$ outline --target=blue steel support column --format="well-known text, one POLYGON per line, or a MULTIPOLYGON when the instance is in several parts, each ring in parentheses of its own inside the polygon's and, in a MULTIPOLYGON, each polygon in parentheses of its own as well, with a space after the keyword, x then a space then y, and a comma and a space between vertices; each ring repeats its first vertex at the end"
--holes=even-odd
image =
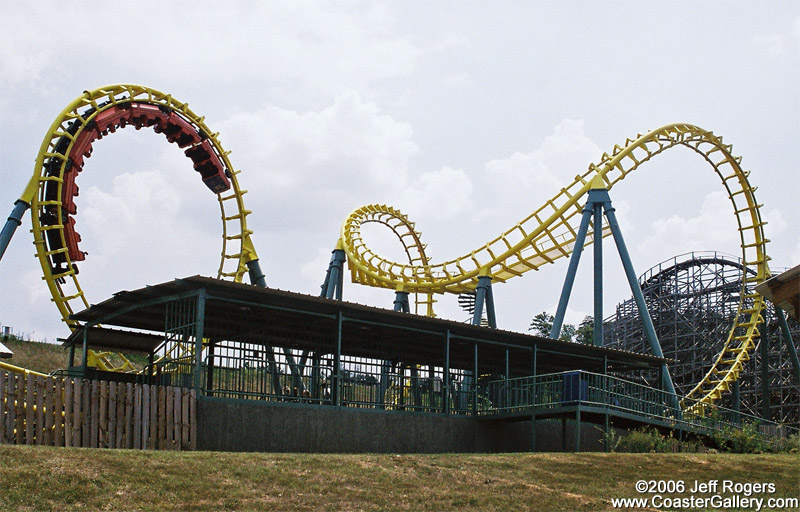
MULTIPOLYGON (((215 349, 214 342, 209 342, 207 354, 207 365, 206 392, 209 396, 213 396, 213 392, 214 388, 213 384, 214 362, 214 355, 215 349)), ((259 379, 260 381, 263 379, 259 379)))
POLYGON ((589 223, 593 214, 593 208, 587 203, 583 210, 581 220, 574 245, 556 313, 550 334, 550 338, 558 339, 559 336, 577 271, 589 223))
POLYGON ((491 275, 481 275, 478 280, 478 284, 476 288, 476 297, 475 306, 472 323, 474 325, 480 325, 485 304, 487 315, 487 320, 490 328, 496 328, 496 318, 491 284, 492 280, 491 275))
POLYGON ((204 334, 205 306, 206 298, 206 292, 204 288, 197 294, 195 326, 195 359, 194 386, 198 397, 201 396, 202 376, 202 345, 204 334))
POLYGON ((785 344, 794 368, 794 373, 797 385, 800 385, 800 360, 798 357, 797 351, 793 342, 784 311, 780 307, 776 306, 775 307, 776 314, 778 318, 781 331, 783 335, 783 339, 785 344))
MULTIPOLYGON (((610 198, 605 209, 605 214, 621 259, 633 295, 652 351, 656 357, 663 358, 663 352, 656 334, 652 320, 647 309, 645 300, 640 287, 614 212, 614 208, 610 206, 610 198)), ((661 367, 662 373, 663 387, 672 397, 672 406, 680 414, 680 408, 672 379, 666 363, 662 363, 661 367)))
POLYGON ((473 415, 477 417, 478 405, 478 344, 474 342, 474 358, 472 392, 472 407, 473 415))
POLYGON ((343 269, 346 258, 345 250, 337 248, 332 252, 332 256, 327 270, 326 277, 323 283, 320 296, 331 299, 342 300, 343 276, 343 269))
POLYGON ((82 350, 83 355, 82 370, 82 377, 86 378, 88 367, 88 330, 90 326, 89 324, 84 325, 84 329, 82 335, 82 343, 83 341, 82 350))
POLYGON ((446 330, 444 348, 445 354, 445 362, 443 370, 442 409, 442 413, 449 414, 450 410, 449 402, 450 398, 450 338, 451 334, 449 329, 446 330))
POLYGON ((74 365, 75 351, 75 343, 73 342, 70 346, 68 360, 68 369, 72 369, 74 365))
POLYGON ((510 369, 509 350, 507 347, 505 350, 505 364, 504 373, 506 382, 504 387, 503 400, 503 405, 507 407, 511 406, 510 378, 510 369))
POLYGON ((394 306, 394 311, 399 312, 410 313, 409 296, 408 292, 398 290, 395 295, 394 306))
POLYGON ((334 370, 331 394, 332 404, 339 407, 341 404, 340 388, 341 376, 341 357, 342 335, 342 330, 343 316, 340 310, 337 314, 337 337, 336 352, 334 362, 334 370))
POLYGON ((246 263, 251 284, 264 288, 268 287, 267 286, 265 276, 262 270, 258 259, 254 259, 246 263))
MULTIPOLYGON (((384 399, 383 395, 388 388, 389 382, 389 374, 392 364, 390 360, 383 360, 381 366, 381 372, 379 388, 382 393, 378 400, 381 408, 384 408, 384 399)), ((409 297, 409 293, 401 290, 396 290, 395 299, 393 305, 393 310, 399 312, 410 313, 409 297)), ((412 380, 416 386, 416 379, 412 379, 412 380)))
POLYGON ((26 211, 30 208, 30 204, 25 201, 19 199, 14 203, 14 207, 5 224, 0 233, 0 259, 1 259, 10 242, 11 239, 16 230, 22 223, 22 217, 26 211))
MULTIPOLYGON (((602 250, 602 212, 603 204, 598 202, 594 204, 593 234, 594 254, 594 314, 593 345, 598 346, 603 346, 603 273, 602 250)), ((592 190, 589 194, 590 202, 592 198, 592 190)))
POLYGON ((483 284, 482 277, 478 279, 480 280, 476 289, 476 295, 473 314, 472 325, 480 325, 483 312, 486 295, 486 287, 481 285, 483 284))
POLYGON ((378 408, 385 409, 385 395, 388 388, 389 382, 389 373, 391 366, 391 361, 387 360, 383 360, 381 364, 381 372, 379 384, 378 396, 377 398, 378 408))
POLYGON ((317 403, 321 403, 320 387, 320 377, 321 371, 320 364, 321 362, 319 354, 315 353, 312 356, 311 385, 311 398, 317 403))
POLYGON ((768 420, 770 419, 771 400, 770 385, 769 360, 769 346, 770 342, 765 322, 762 322, 758 327, 760 335, 760 341, 759 345, 760 351, 761 397, 762 395, 762 418, 768 420))
POLYGON ((492 279, 490 276, 485 276, 480 279, 485 279, 486 287, 486 305, 487 317, 488 323, 490 328, 496 329, 497 325, 495 309, 493 297, 492 283, 492 279))
POLYGON ((537 367, 538 345, 534 344, 532 352, 532 376, 531 395, 529 401, 533 411, 531 417, 531 452, 536 452, 536 415, 535 411, 536 401, 536 383, 537 367))

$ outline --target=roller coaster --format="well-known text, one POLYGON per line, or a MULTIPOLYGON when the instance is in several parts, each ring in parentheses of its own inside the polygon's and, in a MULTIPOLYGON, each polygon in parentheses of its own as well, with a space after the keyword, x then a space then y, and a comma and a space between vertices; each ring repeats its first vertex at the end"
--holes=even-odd
POLYGON ((744 287, 765 280, 770 276, 760 206, 755 197, 756 187, 751 186, 748 179, 750 172, 741 168, 741 157, 732 155, 732 147, 711 132, 689 124, 671 124, 626 140, 623 146, 616 145, 610 155, 606 153, 554 197, 510 229, 486 244, 460 257, 440 263, 429 263, 424 255, 424 248, 412 222, 396 209, 383 205, 368 205, 352 211, 342 226, 341 238, 350 266, 352 280, 356 283, 423 294, 430 310, 432 293, 467 293, 477 288, 479 276, 490 276, 493 281, 503 282, 571 254, 574 249, 583 206, 589 191, 600 183, 608 190, 646 162, 668 149, 683 146, 699 154, 720 178, 732 204, 741 243, 742 261, 747 271, 742 283, 737 319, 727 336, 726 342, 708 372, 685 397, 708 403, 718 400, 738 377, 753 348, 764 305, 763 297, 744 287), (409 254, 416 254, 419 263, 412 260, 407 264, 391 261, 376 254, 365 244, 360 227, 367 222, 380 222, 393 227, 409 254))
MULTIPOLYGON (((135 85, 113 85, 85 92, 69 104, 58 116, 49 129, 40 147, 33 175, 21 197, 17 201, 0 238, 0 257, 4 251, 25 210, 30 208, 34 243, 45 281, 64 322, 72 329, 77 325, 69 315, 90 305, 79 282, 77 262, 85 261, 86 253, 80 250, 81 235, 76 231, 77 197, 79 193, 76 179, 93 150, 94 142, 128 126, 136 129, 151 128, 184 151, 205 184, 217 197, 222 217, 222 246, 218 277, 241 281, 247 271, 255 284, 266 286, 246 222, 249 211, 244 208, 243 197, 246 192, 240 188, 237 177, 240 171, 234 170, 217 136, 188 106, 169 95, 152 89, 135 85)), ((109 354, 92 351, 92 365, 108 370, 134 370, 133 366, 123 357, 121 366, 110 361, 109 354)))
MULTIPOLYGON (((577 248, 583 207, 591 190, 609 190, 649 160, 672 148, 686 147, 698 154, 718 176, 730 199, 739 234, 743 275, 736 319, 710 369, 685 397, 709 405, 720 398, 738 378, 759 334, 765 300, 749 288, 770 276, 760 205, 739 158, 720 136, 691 124, 670 124, 636 136, 613 148, 538 209, 489 242, 460 257, 432 264, 414 223, 397 208, 373 203, 353 210, 342 224, 337 249, 345 253, 352 283, 416 294, 416 313, 434 316, 435 295, 474 292, 485 278, 501 283, 571 255, 577 248), (378 223, 390 228, 402 243, 409 263, 394 262, 373 252, 365 242, 360 228, 366 223, 378 223)), ((33 175, 0 235, 0 257, 26 209, 30 208, 35 246, 45 280, 62 318, 72 330, 78 326, 70 315, 89 304, 78 281, 78 264, 87 257, 80 249, 81 238, 76 229, 78 187, 76 181, 96 141, 126 127, 152 129, 183 149, 206 186, 217 196, 222 218, 222 251, 217 277, 241 282, 247 272, 253 284, 266 286, 247 224, 249 213, 242 200, 246 191, 241 189, 234 169, 217 136, 187 105, 160 91, 136 85, 115 85, 84 92, 64 109, 54 121, 41 144, 33 175)), ((606 221, 593 227, 600 237, 611 233, 606 221)))

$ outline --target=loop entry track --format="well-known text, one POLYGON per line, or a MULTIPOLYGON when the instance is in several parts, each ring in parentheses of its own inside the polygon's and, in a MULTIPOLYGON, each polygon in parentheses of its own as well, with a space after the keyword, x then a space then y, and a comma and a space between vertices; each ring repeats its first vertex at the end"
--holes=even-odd
POLYGON ((203 118, 194 113, 187 105, 164 93, 139 85, 111 85, 84 93, 69 104, 55 119, 42 143, 37 157, 33 176, 21 200, 30 205, 35 247, 47 285, 64 321, 73 329, 78 325, 69 315, 90 305, 79 282, 77 263, 86 259, 86 253, 80 250, 81 237, 76 229, 78 187, 75 180, 93 151, 93 143, 129 125, 136 129, 151 128, 182 148, 206 186, 217 196, 222 218, 222 248, 217 277, 241 281, 249 264, 257 259, 246 221, 249 211, 244 208, 243 195, 247 192, 240 188, 237 177, 239 171, 234 170, 218 138, 206 125, 203 118))
POLYGON ((742 285, 737 320, 729 333, 723 349, 706 375, 686 396, 694 403, 709 404, 719 399, 738 377, 759 335, 758 326, 762 321, 763 299, 759 294, 747 291, 746 286, 764 281, 770 276, 760 207, 755 198, 756 188, 749 183, 749 172, 741 168, 741 157, 732 155, 732 146, 724 143, 722 137, 694 125, 681 123, 667 125, 625 141, 623 145, 617 145, 548 201, 514 226, 484 245, 460 257, 439 263, 398 263, 380 256, 368 247, 361 236, 361 225, 379 218, 385 222, 394 219, 410 222, 397 209, 384 205, 369 205, 356 209, 345 220, 340 231, 341 243, 347 255, 352 281, 359 284, 425 294, 470 292, 476 288, 481 275, 490 276, 494 282, 503 282, 571 254, 574 247, 582 209, 590 189, 600 183, 609 190, 648 160, 672 148, 683 146, 699 154, 719 177, 730 199, 737 222, 743 263, 747 269, 742 285))

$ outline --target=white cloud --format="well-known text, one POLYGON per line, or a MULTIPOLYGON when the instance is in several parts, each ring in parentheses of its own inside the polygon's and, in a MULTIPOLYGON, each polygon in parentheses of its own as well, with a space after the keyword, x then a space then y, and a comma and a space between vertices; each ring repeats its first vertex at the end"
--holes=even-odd
POLYGON ((204 200, 188 201, 187 192, 181 189, 173 175, 156 170, 121 174, 114 177, 110 191, 92 185, 81 194, 76 228, 82 236, 81 249, 88 252, 86 261, 79 264, 81 271, 79 278, 90 301, 101 300, 121 287, 130 289, 178 277, 196 274, 216 276, 220 260, 221 240, 221 225, 219 219, 219 206, 211 194, 204 200), (199 224, 194 207, 198 204, 205 204, 207 222, 199 224))
POLYGON ((793 34, 796 40, 796 44, 800 47, 800 17, 799 17, 794 21, 793 28, 793 34))
POLYGON ((754 42, 757 47, 763 50, 768 57, 779 57, 785 53, 787 44, 787 37, 782 34, 769 34, 765 35, 759 35, 754 37, 754 42))
POLYGON ((225 83, 226 94, 238 94, 253 98, 270 90, 295 97, 298 93, 330 94, 353 88, 363 90, 376 82, 411 74, 423 50, 407 37, 396 33, 391 16, 383 6, 371 3, 358 3, 339 6, 321 3, 303 5, 291 2, 248 3, 239 7, 212 3, 190 8, 183 4, 142 1, 137 9, 125 13, 124 31, 120 29, 119 13, 111 9, 93 9, 89 16, 86 8, 46 2, 33 5, 6 3, 0 28, 0 57, 3 63, 2 81, 9 85, 34 84, 53 87, 47 70, 58 69, 60 82, 82 76, 85 88, 126 80, 138 83, 145 77, 157 89, 157 81, 174 83, 176 78, 191 77, 194 83, 217 87, 225 83), (81 65, 71 57, 90 55, 93 62, 104 62, 102 67, 81 65), (155 36, 152 31, 154 23, 165 23, 155 36), (135 51, 124 42, 136 40, 135 51))
POLYGON ((89 188, 80 196, 80 201, 85 207, 81 206, 78 227, 84 226, 84 236, 94 241, 99 252, 91 256, 101 259, 117 258, 129 248, 125 242, 134 239, 170 240, 164 236, 164 227, 176 226, 176 213, 181 200, 181 194, 175 194, 162 173, 154 171, 146 171, 132 174, 126 173, 114 177, 112 190, 107 192, 95 186, 89 188))
POLYGON ((675 213, 666 218, 658 219, 651 224, 651 234, 637 246, 638 253, 647 261, 658 261, 686 252, 701 250, 719 250, 734 255, 738 255, 740 242, 735 218, 732 214, 730 201, 724 192, 715 191, 706 195, 699 214, 693 217, 686 217, 675 213))
POLYGON ((798 264, 800 264, 800 236, 799 236, 796 243, 794 251, 791 258, 791 262, 789 264, 790 268, 798 264))
POLYGON ((425 173, 418 176, 411 185, 400 192, 398 203, 416 218, 435 216, 439 221, 450 222, 474 204, 473 187, 470 177, 462 170, 445 167, 438 171, 425 173))
MULTIPOLYGON (((797 188, 790 186, 800 149, 796 143, 798 113, 796 56, 800 50, 800 23, 794 6, 771 12, 754 3, 731 10, 700 8, 702 16, 677 16, 671 7, 638 6, 622 18, 607 8, 584 5, 545 10, 533 3, 502 9, 476 5, 464 8, 398 3, 205 2, 188 9, 186 3, 144 1, 121 17, 119 9, 99 3, 74 5, 45 0, 37 3, 4 2, 0 19, 0 176, 0 204, 10 208, 27 181, 42 136, 59 111, 82 91, 109 83, 132 82, 158 88, 189 104, 220 137, 240 175, 255 241, 269 284, 301 292, 317 292, 345 213, 365 203, 385 202, 411 214, 437 262, 473 250, 533 211, 625 137, 672 120, 693 122, 731 138, 758 180, 760 199, 768 205, 766 230, 775 265, 800 261, 796 221, 797 188), (669 38, 691 42, 697 53, 676 52, 673 45, 641 45, 636 42, 669 38), (585 37, 592 23, 612 28, 602 40, 585 37)), ((101 142, 80 180, 78 226, 90 257, 81 267, 81 281, 93 301, 104 300, 111 292, 192 273, 214 274, 219 261, 219 208, 178 149, 159 140, 126 151, 114 144, 126 138, 125 131, 101 142)), ((739 242, 727 198, 703 194, 722 187, 683 169, 695 169, 693 160, 662 156, 615 188, 611 195, 638 270, 686 250, 718 249, 737 254, 739 242)), ((34 291, 35 304, 0 302, 2 321, 29 331, 65 335, 41 279, 25 277, 38 270, 25 224, 0 264, 0 282, 13 289, 34 291)), ((563 261, 496 288, 501 327, 525 330, 531 316, 555 302, 567 265, 563 261)), ((345 297, 390 307, 392 292, 349 285, 345 297)), ((591 291, 577 281, 571 309, 591 311, 591 291)), ((630 292, 609 278, 606 285, 607 308, 630 292)), ((443 297, 437 307, 462 319, 452 297, 443 297)), ((132 141, 147 137, 131 132, 132 141)))
POLYGON ((484 178, 487 184, 481 193, 488 193, 489 199, 481 202, 485 210, 479 214, 488 219, 494 217, 497 228, 504 230, 539 207, 555 195, 563 187, 568 185, 576 176, 585 172, 590 162, 596 160, 603 152, 584 132, 584 120, 564 119, 556 125, 553 132, 545 138, 539 147, 529 152, 516 152, 509 157, 490 161, 484 166, 484 178))
MULTIPOLYGON (((301 113, 272 106, 254 112, 238 114, 221 124, 227 139, 236 141, 233 157, 236 167, 244 170, 240 179, 252 192, 269 201, 278 209, 297 204, 296 193, 303 191, 303 203, 314 204, 315 211, 323 211, 347 197, 361 197, 363 202, 386 199, 406 184, 410 160, 417 151, 411 126, 381 112, 375 103, 363 100, 353 91, 337 96, 333 104, 321 110, 301 113)), ((348 208, 360 206, 352 203, 348 208)))
POLYGON ((458 87, 469 86, 473 84, 473 80, 466 72, 462 72, 448 74, 442 78, 442 84, 446 87, 458 87))

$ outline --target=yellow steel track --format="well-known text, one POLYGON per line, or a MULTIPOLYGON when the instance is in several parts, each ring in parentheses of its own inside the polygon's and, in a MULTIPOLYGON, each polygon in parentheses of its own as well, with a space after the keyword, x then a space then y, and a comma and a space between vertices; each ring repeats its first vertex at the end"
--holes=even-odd
MULTIPOLYGON (((427 268, 429 260, 425 252, 427 246, 421 242, 421 235, 415 228, 415 224, 409 220, 407 215, 392 207, 383 205, 368 205, 360 208, 360 225, 371 223, 377 223, 385 226, 391 230, 402 244, 409 261, 409 266, 427 268)), ((424 306, 425 316, 435 316, 433 308, 434 300, 432 291, 416 292, 415 312, 420 315, 424 306)), ((353 239, 358 241, 366 248, 359 233, 353 233, 353 239)), ((377 256, 370 252, 367 258, 374 258, 377 256)), ((404 291, 401 284, 396 288, 400 291, 404 291)))
POLYGON ((62 188, 68 163, 72 155, 74 143, 85 129, 91 129, 92 121, 105 110, 128 103, 149 104, 177 114, 190 124, 204 140, 208 140, 227 171, 231 186, 229 190, 217 195, 222 221, 222 242, 221 259, 217 274, 219 278, 227 278, 239 282, 247 271, 246 263, 258 258, 250 237, 252 232, 247 227, 246 218, 251 212, 245 209, 242 197, 247 191, 240 188, 237 177, 240 171, 235 171, 228 158, 229 153, 222 148, 218 136, 207 127, 203 118, 195 114, 188 106, 169 95, 147 87, 129 85, 113 85, 85 92, 69 104, 54 121, 43 140, 36 161, 33 176, 21 199, 31 204, 32 230, 37 253, 48 288, 64 322, 73 330, 78 324, 69 315, 90 305, 78 280, 76 264, 70 259, 62 221, 52 225, 42 225, 40 217, 55 208, 58 219, 68 218, 62 209, 62 188), (45 197, 46 184, 50 181, 58 182, 57 198, 45 197), (57 230, 61 246, 49 247, 49 239, 45 231, 57 230), (65 152, 56 150, 58 143, 64 144, 64 137, 70 142, 65 152), (57 174, 52 172, 53 160, 60 164, 57 174), (67 263, 54 264, 54 254, 67 263), (46 165, 51 165, 51 172, 46 172, 46 165))
MULTIPOLYGON (((468 254, 441 263, 415 262, 405 264, 391 261, 376 254, 368 248, 361 235, 361 225, 379 218, 388 222, 409 221, 398 210, 382 205, 369 205, 354 210, 343 223, 340 235, 354 283, 426 294, 467 292, 475 289, 480 275, 490 275, 495 282, 503 282, 572 253, 582 209, 593 180, 600 180, 609 190, 642 164, 670 148, 684 146, 698 153, 716 172, 728 194, 737 220, 743 263, 755 273, 744 272, 738 315, 723 348, 708 373, 686 397, 708 404, 718 399, 738 377, 759 333, 758 326, 762 321, 763 297, 746 289, 770 276, 760 209, 755 197, 755 189, 748 181, 749 171, 742 170, 740 157, 732 155, 732 147, 711 132, 689 124, 671 124, 626 140, 622 146, 616 145, 611 153, 607 153, 542 206, 501 235, 468 254)), ((413 241, 401 238, 407 250, 420 242, 417 236, 413 241)))

